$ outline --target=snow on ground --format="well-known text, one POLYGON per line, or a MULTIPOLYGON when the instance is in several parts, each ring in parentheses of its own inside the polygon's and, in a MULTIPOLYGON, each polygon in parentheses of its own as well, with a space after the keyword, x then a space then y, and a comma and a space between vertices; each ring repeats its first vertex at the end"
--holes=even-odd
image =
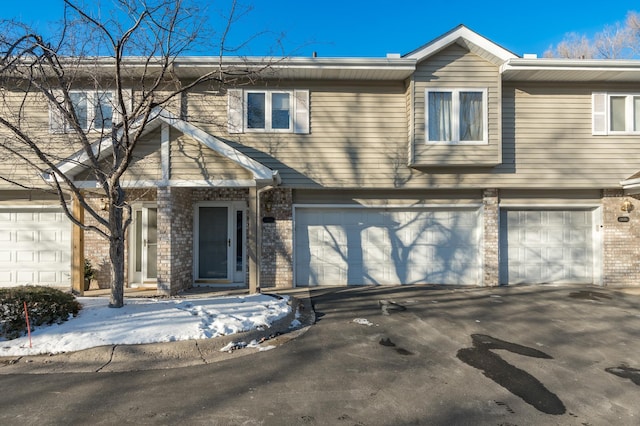
POLYGON ((83 307, 78 316, 58 325, 45 326, 32 330, 30 348, 28 335, 17 339, 0 341, 0 356, 13 356, 71 352, 104 345, 138 344, 210 338, 255 329, 262 327, 267 328, 275 321, 287 315, 292 310, 288 303, 288 295, 282 298, 262 294, 246 296, 187 299, 159 299, 127 298, 123 308, 108 308, 108 298, 90 297, 78 297, 83 307))

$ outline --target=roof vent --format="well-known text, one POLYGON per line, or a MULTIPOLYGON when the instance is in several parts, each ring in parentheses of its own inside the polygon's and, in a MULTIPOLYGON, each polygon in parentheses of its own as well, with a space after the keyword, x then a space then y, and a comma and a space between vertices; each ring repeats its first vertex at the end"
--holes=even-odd
POLYGON ((386 58, 391 59, 397 59, 401 58, 401 54, 397 53, 387 53, 386 58))
POLYGON ((525 59, 537 59, 537 54, 533 53, 535 54, 527 53, 529 54, 524 54, 523 57, 525 59))

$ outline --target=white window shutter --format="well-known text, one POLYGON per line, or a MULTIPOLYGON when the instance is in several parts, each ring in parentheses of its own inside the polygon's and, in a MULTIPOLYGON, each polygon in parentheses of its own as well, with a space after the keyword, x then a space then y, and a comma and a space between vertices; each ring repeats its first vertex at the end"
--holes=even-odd
POLYGON ((592 95, 592 135, 607 135, 607 94, 602 92, 593 92, 592 95))
POLYGON ((243 109, 243 93, 242 89, 228 89, 228 133, 243 133, 243 118, 244 114, 243 109))
POLYGON ((306 134, 310 133, 310 106, 309 102, 310 98, 308 90, 295 90, 294 93, 295 102, 294 121, 294 133, 299 134, 306 134))
MULTIPOLYGON (((66 121, 63 113, 53 102, 49 102, 49 129, 51 133, 65 133, 65 125, 66 121)), ((64 103, 64 98, 63 94, 61 90, 56 90, 52 92, 52 93, 58 103, 64 103)))

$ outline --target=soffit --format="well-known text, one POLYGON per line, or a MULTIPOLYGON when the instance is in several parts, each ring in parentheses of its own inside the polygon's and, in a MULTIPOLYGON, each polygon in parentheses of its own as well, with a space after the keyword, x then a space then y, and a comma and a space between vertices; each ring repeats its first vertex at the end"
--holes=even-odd
POLYGON ((530 59, 518 59, 509 60, 501 68, 503 81, 533 81, 556 82, 596 82, 617 83, 640 82, 640 61, 636 60, 580 60, 540 58, 530 59))
POLYGON ((266 79, 326 80, 403 80, 407 78, 415 71, 416 61, 412 59, 398 58, 292 58, 281 60, 267 58, 231 59, 224 58, 222 69, 218 66, 219 58, 181 58, 174 64, 174 71, 180 78, 196 78, 208 72, 214 72, 218 69, 224 70, 228 74, 241 76, 251 73, 266 79))

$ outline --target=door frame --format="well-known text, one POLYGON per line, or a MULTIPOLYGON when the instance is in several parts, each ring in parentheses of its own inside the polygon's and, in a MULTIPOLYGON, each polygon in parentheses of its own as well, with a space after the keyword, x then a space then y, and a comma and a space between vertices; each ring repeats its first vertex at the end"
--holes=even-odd
MULTIPOLYGON (((141 252, 140 254, 141 270, 136 272, 136 259, 138 247, 136 245, 139 228, 141 231, 141 237, 144 241, 148 235, 148 213, 149 209, 156 209, 156 216, 158 207, 156 202, 144 202, 132 205, 133 220, 129 228, 129 269, 129 278, 128 280, 129 286, 157 286, 157 278, 149 278, 147 267, 148 256, 147 245, 143 244, 140 245, 141 252), (141 223, 137 223, 136 218, 137 212, 142 212, 141 223)), ((156 237, 156 247, 158 240, 158 234, 156 237)), ((156 252, 156 266, 157 264, 157 250, 156 252)))
POLYGON ((193 271, 194 283, 197 285, 220 284, 239 286, 246 286, 247 282, 246 276, 247 266, 247 204, 243 201, 202 201, 194 204, 193 241, 193 271), (200 207, 223 207, 227 208, 227 277, 216 279, 199 277, 199 223, 200 207), (237 228, 239 218, 241 221, 241 229, 237 228), (238 268, 238 255, 240 256, 241 262, 238 268))

